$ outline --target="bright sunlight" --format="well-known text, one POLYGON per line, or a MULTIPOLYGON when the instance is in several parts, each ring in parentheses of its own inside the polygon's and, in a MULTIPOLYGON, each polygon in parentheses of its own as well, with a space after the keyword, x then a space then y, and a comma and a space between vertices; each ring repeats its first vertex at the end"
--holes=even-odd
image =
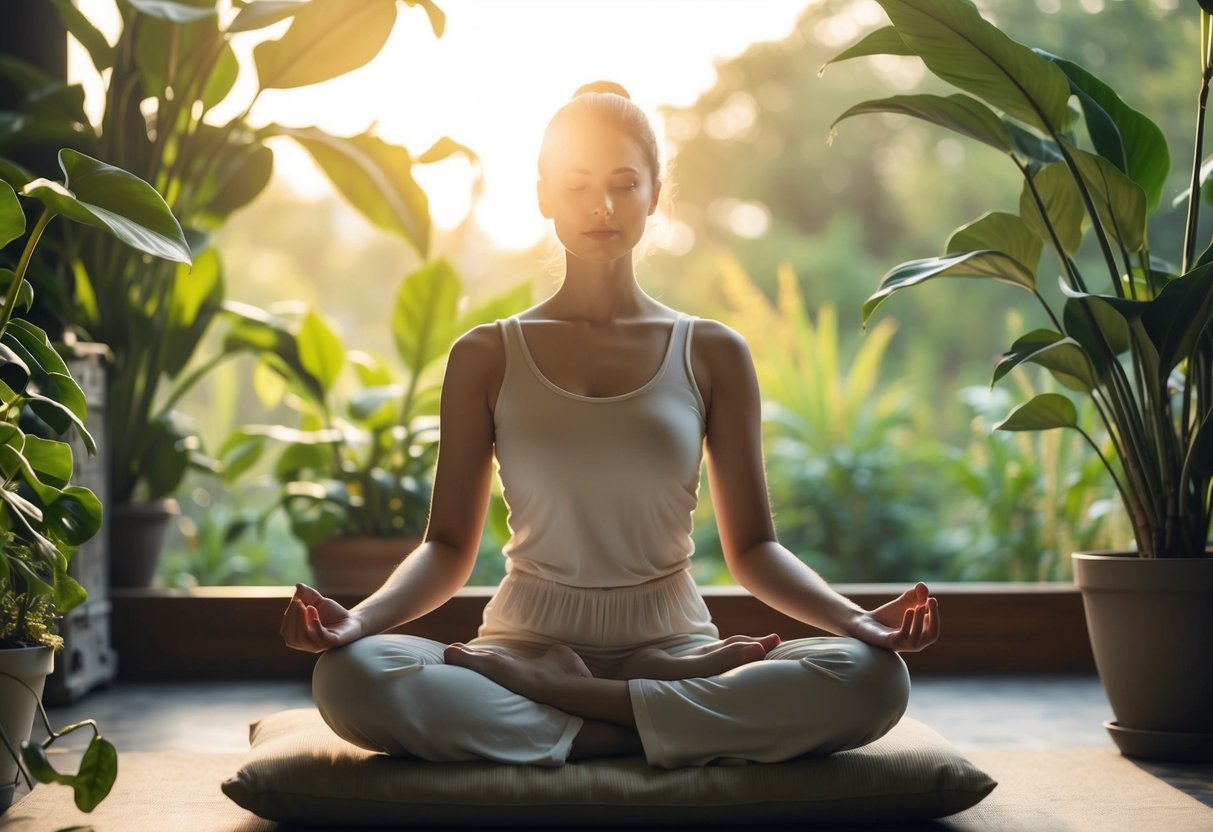
MULTIPOLYGON (((250 116, 255 123, 312 124, 336 134, 353 135, 374 124, 380 136, 419 154, 444 134, 471 148, 481 157, 485 188, 474 219, 503 248, 528 248, 544 237, 545 225, 534 205, 535 160, 545 122, 581 83, 603 78, 621 82, 661 129, 657 111, 662 104, 687 106, 714 83, 716 61, 738 55, 753 43, 785 38, 810 0, 515 0, 460 0, 442 5, 447 17, 445 34, 437 40, 421 8, 400 6, 401 17, 383 51, 368 65, 333 80, 297 90, 270 90, 257 99, 250 116), (684 30, 689 16, 698 18, 692 34, 684 30)), ((466 217, 473 172, 462 156, 414 171, 430 199, 435 225, 450 228, 466 217)), ((285 140, 274 147, 279 172, 302 197, 326 195, 331 187, 302 149, 285 140)), ((241 83, 249 93, 230 97, 245 107, 255 88, 247 55, 255 43, 282 33, 271 28, 232 40, 242 60, 241 83)), ((110 38, 119 28, 115 0, 78 0, 82 12, 110 38)), ((69 52, 69 77, 84 84, 91 101, 99 96, 100 84, 84 75, 90 61, 74 41, 69 52)), ((233 116, 234 112, 214 112, 215 121, 233 116)))

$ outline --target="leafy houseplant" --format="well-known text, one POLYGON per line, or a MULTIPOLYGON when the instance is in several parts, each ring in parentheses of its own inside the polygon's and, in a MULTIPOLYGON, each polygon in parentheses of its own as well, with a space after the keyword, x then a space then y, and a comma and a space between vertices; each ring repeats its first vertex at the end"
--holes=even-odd
MULTIPOLYGON (((340 76, 369 62, 381 50, 396 21, 398 0, 307 0, 300 2, 189 0, 116 0, 123 28, 113 45, 67 0, 54 0, 67 30, 84 46, 104 83, 104 110, 95 125, 84 112, 82 92, 15 60, 0 61, 0 71, 25 93, 20 111, 0 114, 0 151, 45 143, 49 137, 138 173, 160 191, 185 229, 197 262, 191 273, 168 262, 149 261, 113 240, 69 232, 61 244, 69 255, 76 302, 70 317, 88 336, 109 346, 115 358, 107 380, 111 500, 118 505, 153 502, 173 494, 190 467, 215 470, 218 464, 204 454, 191 423, 176 409, 182 395, 214 366, 248 344, 209 356, 197 357, 199 344, 215 319, 224 315, 247 327, 239 308, 226 304, 222 265, 209 236, 267 185, 274 165, 270 139, 288 135, 308 150, 336 187, 375 223, 401 236, 425 258, 428 246, 429 218, 425 196, 410 174, 414 162, 436 160, 464 149, 445 139, 419 159, 369 132, 347 138, 314 129, 251 124, 248 114, 263 91, 307 86, 340 76), (283 21, 291 22, 280 38, 261 40, 252 52, 258 82, 251 102, 232 108, 240 68, 232 43, 283 21), (216 118, 224 107, 237 110, 235 116, 216 118)), ((405 6, 422 6, 436 35, 443 33, 444 15, 431 0, 403 0, 405 6)), ((116 534, 125 528, 121 522, 109 524, 116 534)))
POLYGON ((864 305, 865 321, 884 300, 901 289, 948 276, 999 280, 1030 292, 1039 300, 1047 324, 1018 337, 993 371, 995 383, 1024 362, 1045 367, 1066 389, 1091 398, 1111 444, 1109 454, 1079 425, 1074 401, 1060 393, 1040 393, 1016 408, 995 427, 1009 431, 1067 429, 1080 431, 1114 481, 1132 525, 1137 551, 1123 556, 1075 555, 1075 573, 1084 595, 1096 661, 1119 721, 1107 726, 1125 753, 1155 756, 1207 756, 1213 748, 1213 671, 1203 669, 1213 629, 1213 559, 1207 558, 1213 455, 1213 247, 1200 252, 1197 220, 1206 165, 1202 163, 1204 105, 1213 71, 1213 3, 1200 0, 1200 98, 1185 212, 1174 214, 1183 231, 1183 245, 1168 258, 1150 248, 1149 217, 1159 209, 1170 164, 1165 140, 1157 126, 1083 66, 1013 41, 966 0, 878 0, 892 24, 871 33, 830 62, 879 53, 919 57, 929 72, 963 91, 950 95, 898 95, 853 105, 834 122, 867 113, 902 113, 938 125, 1002 151, 1024 176, 1018 213, 990 212, 952 233, 943 256, 904 263, 890 271, 864 305), (1036 284, 1043 247, 1051 248, 1060 266, 1061 301, 1049 302, 1036 284), (1079 249, 1089 228, 1097 266, 1080 266, 1079 249), (1104 603, 1113 599, 1126 602, 1105 621, 1104 603), (1155 693, 1164 700, 1156 709, 1150 699, 1155 693))
POLYGON ((294 342, 289 352, 298 355, 298 365, 290 366, 275 353, 264 353, 254 376, 257 388, 267 408, 283 402, 297 412, 297 426, 249 425, 236 430, 224 443, 221 453, 228 481, 241 479, 272 446, 277 452, 271 473, 280 494, 273 508, 286 511, 293 532, 309 549, 309 557, 321 590, 367 592, 374 590, 424 533, 438 443, 438 414, 441 362, 457 336, 471 327, 513 314, 529 303, 529 285, 522 284, 461 315, 458 308, 462 284, 447 261, 439 258, 405 277, 396 295, 389 325, 405 375, 398 375, 387 361, 364 352, 346 349, 338 335, 315 310, 303 309, 278 326, 293 333, 294 342))
MULTIPOLYGON (((20 194, 43 207, 28 235, 23 207, 12 187, 0 180, 0 250, 23 238, 16 270, 0 269, 3 303, 0 309, 0 473, 5 478, 0 486, 0 609, 5 614, 0 631, 0 661, 15 662, 19 672, 5 669, 4 742, 15 767, 0 780, 20 773, 13 742, 22 733, 28 736, 33 707, 40 698, 41 682, 51 668, 53 651, 63 644, 51 630, 55 618, 84 602, 87 593, 67 572, 73 549, 93 537, 101 527, 102 506, 90 490, 70 483, 74 464, 70 445, 55 438, 75 429, 92 451, 96 445, 83 424, 87 414, 84 395, 42 330, 17 315, 18 308, 29 308, 34 292, 25 274, 46 226, 58 215, 105 231, 144 253, 190 263, 190 253, 182 231, 161 197, 148 184, 129 173, 66 148, 58 154, 65 181, 25 178, 20 194), (29 706, 23 715, 10 716, 19 703, 29 706), (13 681, 31 693, 31 703, 13 681)), ((79 807, 88 811, 107 794, 116 773, 116 752, 95 730, 78 775, 59 775, 48 765, 42 746, 24 747, 23 754, 29 773, 43 782, 60 781, 74 786, 79 807)), ((19 173, 13 165, 5 165, 10 176, 19 173)))

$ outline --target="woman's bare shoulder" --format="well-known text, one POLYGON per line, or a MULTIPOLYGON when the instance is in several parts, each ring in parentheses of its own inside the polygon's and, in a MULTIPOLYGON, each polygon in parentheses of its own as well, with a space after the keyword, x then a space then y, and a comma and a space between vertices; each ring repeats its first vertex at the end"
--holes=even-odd
POLYGON ((706 406, 710 411, 714 380, 728 380, 750 363, 749 348, 743 336, 735 330, 722 322, 709 318, 695 318, 691 347, 692 371, 706 406))
POLYGON ((505 350, 500 329, 496 322, 478 325, 459 336, 451 347, 447 368, 447 384, 453 380, 465 390, 476 389, 488 403, 494 401, 504 373, 505 361, 505 350))

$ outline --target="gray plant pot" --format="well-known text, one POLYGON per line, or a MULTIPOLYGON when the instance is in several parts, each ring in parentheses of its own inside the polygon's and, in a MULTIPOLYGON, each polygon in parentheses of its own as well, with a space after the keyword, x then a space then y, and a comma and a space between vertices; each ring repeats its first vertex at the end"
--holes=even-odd
POLYGON ((148 587, 152 586, 171 521, 180 513, 175 500, 168 499, 147 503, 114 504, 110 510, 109 527, 110 531, 109 566, 111 587, 148 587))
POLYGON ((1116 718, 1104 724, 1124 755, 1148 759, 1180 761, 1213 761, 1213 597, 1213 558, 1139 558, 1133 553, 1074 553, 1074 578, 1082 593, 1089 635, 1097 668, 1116 718))
MULTIPOLYGON (((18 677, 36 693, 37 699, 22 685, 5 676, 0 676, 0 725, 16 750, 21 742, 29 739, 38 701, 41 697, 46 677, 53 670, 54 656, 53 648, 40 646, 6 649, 0 649, 0 670, 18 677)), ((0 813, 8 809, 14 796, 17 776, 17 763, 0 743, 0 813)))

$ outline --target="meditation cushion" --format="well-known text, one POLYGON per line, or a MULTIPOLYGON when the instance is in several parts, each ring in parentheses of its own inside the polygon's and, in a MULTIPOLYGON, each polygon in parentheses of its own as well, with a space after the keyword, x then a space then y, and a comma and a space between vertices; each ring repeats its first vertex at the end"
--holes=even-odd
POLYGON ((485 762, 436 763, 373 753, 349 744, 334 735, 314 709, 301 708, 272 714, 251 725, 251 749, 236 774, 221 785, 225 795, 260 817, 283 822, 353 826, 574 826, 837 822, 928 820, 973 807, 997 785, 929 727, 906 717, 886 736, 867 746, 822 757, 803 757, 777 764, 717 765, 666 770, 649 766, 641 756, 576 762, 557 767, 516 766, 485 762))

